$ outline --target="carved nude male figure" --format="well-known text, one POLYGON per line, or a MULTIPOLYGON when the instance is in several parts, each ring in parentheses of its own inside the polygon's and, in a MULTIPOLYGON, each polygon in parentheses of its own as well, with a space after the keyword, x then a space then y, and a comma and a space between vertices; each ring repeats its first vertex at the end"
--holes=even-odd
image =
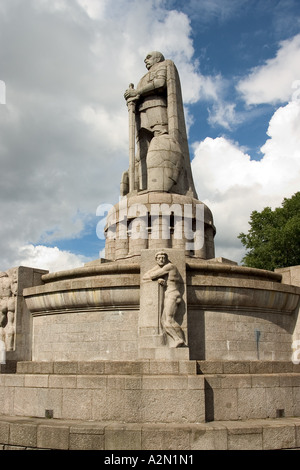
POLYGON ((180 287, 181 277, 176 266, 169 261, 167 253, 162 250, 155 255, 157 265, 146 273, 143 278, 143 280, 157 280, 159 285, 164 288, 163 307, 161 322, 163 329, 174 341, 174 347, 180 347, 185 345, 184 335, 180 325, 176 322, 175 317, 178 306, 182 300, 182 296, 180 292, 180 287))
POLYGON ((1 272, 0 275, 0 340, 5 342, 7 351, 13 350, 14 346, 15 330, 15 306, 17 290, 17 282, 16 273, 13 273, 11 278, 6 272, 1 272))

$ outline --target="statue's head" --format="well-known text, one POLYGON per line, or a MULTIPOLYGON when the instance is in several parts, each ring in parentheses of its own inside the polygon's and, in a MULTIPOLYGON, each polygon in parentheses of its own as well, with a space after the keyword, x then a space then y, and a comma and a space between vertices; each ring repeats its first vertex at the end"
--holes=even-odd
POLYGON ((168 254, 166 252, 162 251, 161 251, 157 253, 156 253, 155 257, 157 264, 161 267, 168 263, 168 254))
POLYGON ((162 53, 161 53, 157 51, 153 51, 149 53, 148 53, 144 61, 148 70, 156 63, 164 61, 165 59, 162 53))

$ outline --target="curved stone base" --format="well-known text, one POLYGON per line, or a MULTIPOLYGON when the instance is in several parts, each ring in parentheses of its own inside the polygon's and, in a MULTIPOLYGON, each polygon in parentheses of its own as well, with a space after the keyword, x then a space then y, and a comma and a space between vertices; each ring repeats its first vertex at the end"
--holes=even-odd
POLYGON ((299 297, 300 291, 299 287, 282 284, 280 275, 267 271, 226 264, 206 263, 200 263, 195 260, 188 260, 187 265, 187 293, 189 301, 189 336, 191 355, 191 359, 222 360, 292 360, 292 351, 291 347, 298 314, 299 297))
POLYGON ((169 424, 140 424, 92 422, 88 421, 53 420, 28 417, 18 418, 7 416, 0 416, 0 426, 2 431, 0 441, 0 450, 66 450, 131 451, 130 456, 117 452, 103 455, 103 462, 134 466, 136 461, 142 457, 145 462, 161 464, 180 464, 184 465, 195 464, 201 465, 203 461, 203 455, 193 451, 212 450, 299 450, 300 446, 298 431, 300 424, 300 418, 276 419, 260 419, 235 422, 229 421, 223 421, 216 423, 186 424, 179 425, 169 424))
MULTIPOLYGON (((291 360, 293 335, 297 318, 300 288, 280 283, 280 274, 222 263, 215 260, 209 261, 194 258, 186 258, 186 273, 184 303, 186 310, 184 314, 188 349, 183 348, 180 355, 166 353, 168 348, 153 349, 150 357, 154 359, 239 360, 291 360)), ((33 316, 33 360, 135 360, 145 356, 139 356, 140 313, 140 266, 134 259, 105 263, 95 262, 74 270, 43 275, 43 285, 25 289, 24 294, 27 305, 33 316)), ((150 295, 146 289, 144 296, 150 295)))

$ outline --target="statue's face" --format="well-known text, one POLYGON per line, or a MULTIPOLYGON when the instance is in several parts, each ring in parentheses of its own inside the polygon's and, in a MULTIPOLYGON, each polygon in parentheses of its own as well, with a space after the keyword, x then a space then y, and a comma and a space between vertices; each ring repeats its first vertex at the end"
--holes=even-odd
POLYGON ((167 259, 166 255, 162 254, 158 254, 156 258, 157 264, 161 267, 165 265, 167 261, 167 259))
POLYGON ((161 57, 154 53, 149 53, 146 57, 144 61, 148 70, 156 63, 160 62, 161 61, 161 57))

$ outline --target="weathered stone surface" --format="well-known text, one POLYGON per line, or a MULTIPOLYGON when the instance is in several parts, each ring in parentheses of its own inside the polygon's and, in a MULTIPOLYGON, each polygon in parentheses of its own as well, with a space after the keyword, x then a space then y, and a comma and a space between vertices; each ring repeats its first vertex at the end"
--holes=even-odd
POLYGON ((206 387, 206 405, 207 419, 212 420, 243 419, 270 418, 275 418, 281 414, 286 417, 291 416, 298 416, 298 411, 295 407, 296 402, 295 395, 298 387, 294 373, 285 374, 260 374, 256 375, 248 374, 228 375, 224 374, 210 375, 204 375, 206 387))
POLYGON ((201 297, 199 292, 199 300, 197 306, 190 310, 189 319, 190 357, 196 359, 205 357, 209 361, 217 361, 222 359, 231 362, 235 360, 254 361, 261 360, 279 362, 292 360, 291 346, 293 338, 293 330, 296 312, 292 312, 287 315, 266 310, 263 316, 260 311, 252 310, 246 306, 239 308, 210 307, 201 309, 201 297))
POLYGON ((3 421, 0 420, 0 442, 3 443, 8 443, 9 441, 9 422, 3 421))
POLYGON ((91 427, 86 426, 86 427, 70 429, 69 444, 69 450, 105 450, 104 431, 96 429, 95 430, 91 427))
POLYGON ((172 427, 165 425, 155 424, 149 425, 143 425, 142 430, 142 449, 145 450, 186 450, 190 448, 190 437, 186 430, 179 425, 173 425, 172 427))
POLYGON ((296 442, 295 439, 295 428, 290 426, 288 422, 287 424, 284 419, 282 421, 268 425, 264 426, 263 431, 263 448, 264 450, 280 448, 282 449, 295 447, 296 442))
MULTIPOLYGON (((163 335, 153 333, 153 326, 150 320, 156 309, 150 306, 158 302, 158 293, 142 292, 144 286, 140 284, 140 272, 144 267, 128 261, 95 264, 67 272, 43 275, 44 285, 24 290, 24 294, 33 313, 33 358, 38 361, 75 361, 79 359, 85 361, 120 359, 134 360, 138 358, 138 347, 140 335, 139 325, 143 318, 144 356, 150 359, 197 359, 216 360, 289 361, 292 357, 291 343, 298 338, 296 319, 300 287, 281 283, 281 274, 218 262, 211 262, 184 257, 179 271, 186 285, 182 305, 185 304, 186 312, 182 326, 188 341, 189 350, 181 353, 165 352, 163 335), (150 312, 143 317, 145 308, 150 312)), ((168 252, 183 254, 182 250, 164 249, 168 252)))
MULTIPOLYGON (((287 268, 276 269, 275 272, 282 275, 282 281, 284 284, 291 285, 299 287, 300 285, 300 266, 285 267, 287 268)), ((297 318, 293 332, 293 341, 292 346, 293 352, 293 356, 292 358, 294 363, 300 364, 300 314, 299 316, 300 308, 300 304, 298 304, 297 318)))
POLYGON ((201 422, 214 420, 275 418, 279 416, 291 417, 300 415, 298 403, 299 391, 299 374, 285 371, 285 367, 281 367, 284 372, 249 374, 241 373, 250 363, 239 364, 235 362, 227 368, 229 373, 223 372, 226 368, 224 362, 222 370, 214 366, 209 371, 216 370, 220 372, 196 374, 189 375, 181 362, 155 361, 148 360, 136 364, 128 362, 106 363, 105 369, 100 368, 101 373, 94 375, 80 375, 66 372, 76 370, 77 366, 70 367, 70 363, 66 364, 65 374, 32 374, 2 375, 1 379, 0 393, 8 398, 3 400, 2 407, 6 415, 13 411, 16 415, 45 417, 45 410, 53 410, 54 417, 68 419, 91 419, 103 421, 120 421, 143 423, 161 421, 168 423, 201 422), (7 389, 13 392, 4 394, 7 389))
POLYGON ((57 378, 61 374, 67 377, 75 373, 74 377, 78 375, 107 375, 111 376, 118 375, 158 375, 163 374, 176 375, 180 374, 185 375, 197 375, 197 362, 189 360, 153 360, 143 359, 136 361, 97 361, 87 362, 83 361, 65 362, 38 362, 24 361, 17 364, 17 375, 0 375, 0 384, 5 381, 15 380, 21 384, 25 383, 22 374, 50 374, 49 379, 57 374, 57 378))
POLYGON ((189 424, 164 424, 160 423, 146 424, 129 424, 92 422, 71 420, 45 420, 34 418, 18 418, 7 416, 0 416, 0 423, 0 440, 0 450, 46 449, 77 450, 152 450, 156 451, 165 450, 189 451, 204 450, 245 450, 290 449, 299 448, 299 438, 300 418, 238 421, 226 421, 211 423, 189 424), (11 442, 9 442, 9 427, 12 431, 11 442))
POLYGON ((221 423, 206 423, 203 425, 197 425, 191 426, 190 445, 190 450, 227 450, 228 446, 227 441, 228 439, 227 434, 227 430, 225 425, 221 423))
POLYGON ((197 376, 195 364, 183 362, 153 361, 136 362, 105 362, 103 367, 94 368, 99 374, 87 374, 81 375, 77 373, 79 363, 58 363, 54 365, 52 374, 32 374, 30 368, 27 374, 7 375, 1 375, 0 393, 14 398, 9 402, 4 400, 2 404, 4 412, 21 416, 33 416, 44 418, 50 409, 54 418, 86 420, 115 421, 137 423, 156 422, 160 421, 170 423, 199 422, 204 421, 204 376, 197 376))
POLYGON ((289 285, 300 286, 300 266, 290 266, 292 267, 279 268, 275 269, 275 272, 281 275, 282 275, 282 282, 289 285))
POLYGON ((9 441, 9 445, 14 445, 28 447, 37 447, 37 426, 29 421, 24 423, 20 422, 21 423, 15 422, 10 424, 9 441))
POLYGON ((113 424, 106 427, 105 432, 105 450, 141 450, 141 430, 140 426, 128 425, 117 424, 113 424))
MULTIPOLYGON (((258 360, 291 360, 291 341, 295 339, 294 330, 296 308, 299 297, 299 288, 282 284, 277 274, 221 263, 195 262, 190 260, 188 264, 186 298, 187 316, 187 333, 189 344, 189 358, 195 359, 258 360), (268 299, 273 299, 271 304, 268 299)), ((135 300, 136 310, 126 310, 121 306, 112 312, 104 303, 101 308, 101 314, 90 309, 87 303, 85 314, 79 307, 69 309, 67 314, 57 310, 57 315, 40 315, 44 307, 37 307, 40 316, 33 316, 34 332, 34 360, 75 360, 116 359, 120 358, 132 360, 137 358, 138 338, 138 323, 140 316, 138 310, 139 300, 135 300), (96 322, 100 327, 95 328, 96 322)), ((102 270, 103 274, 110 272, 109 277, 119 278, 118 269, 114 276, 110 263, 104 263, 73 273, 80 276, 83 283, 83 272, 91 274, 93 267, 94 277, 89 277, 88 283, 98 281, 98 269, 102 270)), ((157 345, 162 338, 145 338, 148 357, 154 359, 164 358, 164 351, 157 348, 155 354, 152 350, 151 341, 157 345)), ((57 280, 55 289, 67 289, 68 284, 59 286, 67 281, 56 275, 49 278, 57 280)), ((49 290, 49 284, 34 289, 40 302, 42 292, 49 290)), ((128 302, 133 291, 131 286, 129 290, 120 290, 120 297, 124 305, 124 294, 129 295, 128 302)), ((25 293, 33 301, 32 289, 27 289, 25 293)), ((144 301, 155 301, 149 295, 143 296, 144 301)), ((65 303, 67 296, 57 297, 65 303)), ((140 297, 140 290, 138 286, 136 291, 140 297)), ((111 296, 108 288, 105 295, 111 296)), ((145 333, 148 326, 143 325, 145 333)), ((133 280, 137 285, 141 281, 133 280)), ((68 302, 60 305, 68 306, 68 302)), ((169 353, 168 359, 172 358, 169 353)), ((153 336, 150 330, 149 335, 153 336)))
POLYGON ((37 433, 37 446, 43 448, 47 449, 51 449, 68 450, 69 448, 69 427, 63 425, 59 426, 45 425, 38 426, 37 433))

